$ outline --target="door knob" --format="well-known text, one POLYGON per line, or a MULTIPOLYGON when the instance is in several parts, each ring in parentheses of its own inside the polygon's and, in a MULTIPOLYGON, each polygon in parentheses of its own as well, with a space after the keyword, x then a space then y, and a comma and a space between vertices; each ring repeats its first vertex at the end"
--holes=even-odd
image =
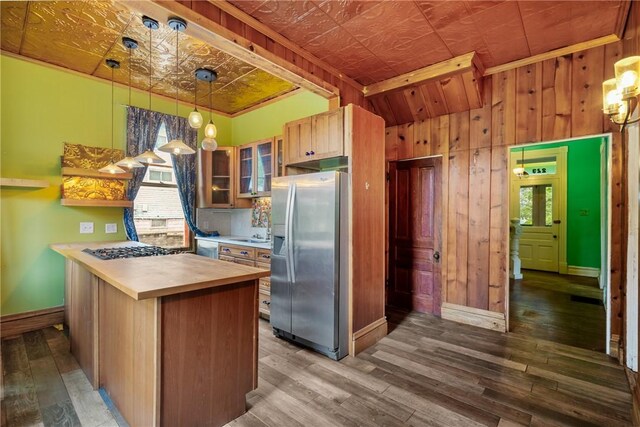
POLYGON ((557 235, 553 235, 553 238, 556 239, 557 239, 558 236, 557 235))
POLYGON ((435 251, 433 255, 434 261, 435 259, 436 263, 438 263, 440 259, 440 253, 437 251, 435 251))

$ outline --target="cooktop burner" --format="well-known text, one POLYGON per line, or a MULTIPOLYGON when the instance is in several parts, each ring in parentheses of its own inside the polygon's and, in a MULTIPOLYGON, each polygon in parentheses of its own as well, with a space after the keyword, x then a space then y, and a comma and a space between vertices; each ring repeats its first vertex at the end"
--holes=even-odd
POLYGON ((135 247, 118 247, 94 249, 84 249, 83 251, 96 257, 103 260, 119 259, 124 258, 168 255, 182 253, 182 251, 178 249, 171 249, 154 246, 137 246, 135 247))

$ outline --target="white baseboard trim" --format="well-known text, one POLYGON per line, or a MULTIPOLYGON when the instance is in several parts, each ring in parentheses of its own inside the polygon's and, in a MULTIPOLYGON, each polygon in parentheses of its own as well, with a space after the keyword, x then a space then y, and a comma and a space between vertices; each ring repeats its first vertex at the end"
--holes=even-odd
POLYGON ((600 269, 596 268, 587 267, 573 266, 568 266, 567 274, 580 276, 589 277, 599 278, 600 274, 600 269))
POLYGON ((506 319, 505 314, 464 306, 448 303, 442 303, 441 316, 444 319, 479 327, 501 332, 506 332, 506 319))

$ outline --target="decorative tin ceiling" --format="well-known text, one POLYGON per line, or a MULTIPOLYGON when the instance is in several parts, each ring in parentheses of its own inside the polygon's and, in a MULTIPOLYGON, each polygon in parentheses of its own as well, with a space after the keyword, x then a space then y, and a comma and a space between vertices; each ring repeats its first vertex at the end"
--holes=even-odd
MULTIPOLYGON (((143 25, 140 15, 113 1, 0 1, 1 22, 0 33, 2 50, 110 80, 111 71, 105 64, 104 59, 111 58, 119 60, 122 66, 115 74, 115 81, 128 84, 128 52, 121 42, 123 35, 138 40, 139 47, 132 52, 132 86, 145 91, 149 90, 149 30, 143 25)), ((218 78, 213 84, 213 109, 231 114, 236 113, 296 89, 294 85, 258 69, 185 34, 180 34, 178 74, 175 73, 175 32, 164 23, 160 21, 160 29, 153 31, 152 66, 153 71, 151 89, 153 93, 174 98, 177 85, 179 99, 193 104, 195 86, 194 71, 201 66, 217 70, 218 78)), ((198 105, 208 107, 208 83, 198 82, 198 105)))
POLYGON ((437 0, 433 1, 321 0, 229 0, 237 7, 364 85, 368 85, 466 53, 476 51, 487 68, 570 45, 617 33, 622 27, 631 2, 623 0, 595 1, 571 1, 437 0))

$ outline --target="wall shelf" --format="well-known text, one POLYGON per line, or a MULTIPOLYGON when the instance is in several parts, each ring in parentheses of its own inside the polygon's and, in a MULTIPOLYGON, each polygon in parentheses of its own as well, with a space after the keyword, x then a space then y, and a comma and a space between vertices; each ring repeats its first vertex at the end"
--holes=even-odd
POLYGON ((102 173, 97 170, 80 168, 68 167, 62 167, 62 176, 71 176, 88 177, 108 179, 128 180, 132 179, 133 175, 132 173, 116 174, 102 173))
POLYGON ((10 178, 6 178, 2 177, 4 178, 0 178, 0 186, 5 187, 13 187, 36 188, 47 188, 51 184, 46 180, 34 180, 30 179, 10 178))
POLYGON ((67 199, 63 198, 61 201, 61 206, 90 207, 133 207, 133 202, 128 200, 113 200, 91 199, 67 199))

